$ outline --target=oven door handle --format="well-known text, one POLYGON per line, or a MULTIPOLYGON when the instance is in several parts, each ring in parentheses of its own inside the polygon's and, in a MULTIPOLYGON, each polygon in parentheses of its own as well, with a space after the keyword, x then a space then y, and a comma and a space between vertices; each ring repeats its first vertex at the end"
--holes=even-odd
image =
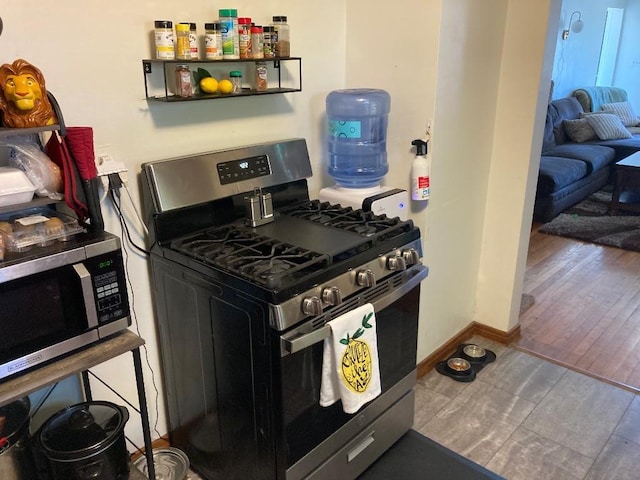
MULTIPOLYGON (((371 302, 375 311, 379 311, 387 307, 402 297, 416 286, 428 276, 428 268, 420 264, 418 267, 411 270, 412 277, 399 287, 395 289, 390 293, 371 302)), ((331 333, 330 325, 327 323, 320 328, 309 333, 289 339, 285 338, 281 339, 285 351, 290 354, 298 352, 330 337, 331 333)))
POLYGON ((94 328, 98 326, 98 321, 96 304, 95 300, 91 274, 83 263, 78 263, 73 265, 73 267, 80 281, 87 319, 87 324, 89 328, 94 328))

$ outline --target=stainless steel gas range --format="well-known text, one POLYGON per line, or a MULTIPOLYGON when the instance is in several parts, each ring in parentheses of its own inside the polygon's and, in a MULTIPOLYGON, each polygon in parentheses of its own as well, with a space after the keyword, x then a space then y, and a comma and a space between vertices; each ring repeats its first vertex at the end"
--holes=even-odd
POLYGON ((429 271, 422 263, 420 231, 413 223, 310 199, 306 180, 312 173, 305 140, 294 139, 144 164, 142 168, 143 195, 152 244, 151 266, 172 445, 185 450, 194 469, 207 479, 354 479, 413 425, 419 290, 429 271), (323 345, 331 330, 326 323, 368 302, 374 306, 382 393, 352 415, 344 412, 340 401, 328 407, 319 406, 323 345))

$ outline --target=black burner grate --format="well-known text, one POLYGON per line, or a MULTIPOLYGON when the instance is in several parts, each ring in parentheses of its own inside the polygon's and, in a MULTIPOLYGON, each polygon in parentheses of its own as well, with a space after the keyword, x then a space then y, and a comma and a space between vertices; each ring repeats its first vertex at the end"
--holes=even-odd
POLYGON ((350 207, 344 207, 317 200, 310 200, 282 210, 282 213, 295 217, 303 218, 313 222, 346 231, 356 233, 365 237, 379 236, 383 240, 413 228, 412 222, 403 222, 398 217, 390 218, 383 215, 379 216, 370 211, 354 210, 350 207))
POLYGON ((270 288, 278 288, 323 269, 328 265, 329 260, 327 256, 268 238, 234 225, 228 225, 196 234, 173 242, 172 248, 205 263, 231 272, 270 288))

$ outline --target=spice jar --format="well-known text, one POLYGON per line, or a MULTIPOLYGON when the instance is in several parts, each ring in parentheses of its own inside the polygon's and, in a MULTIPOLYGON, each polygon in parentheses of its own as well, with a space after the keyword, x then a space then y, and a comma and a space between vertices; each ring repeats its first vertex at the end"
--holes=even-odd
POLYGON ((275 46, 274 42, 275 38, 274 31, 274 26, 263 26, 263 46, 264 58, 275 58, 275 46))
POLYGON ((219 18, 221 29, 223 49, 223 59, 239 59, 239 45, 238 28, 237 9, 219 9, 219 18))
POLYGON ((176 46, 175 57, 180 60, 191 60, 191 53, 189 37, 190 33, 190 25, 187 23, 180 23, 176 25, 176 46))
POLYGON ((246 59, 250 58, 251 44, 251 18, 245 17, 239 17, 238 20, 239 51, 239 59, 246 59))
POLYGON ((268 84, 268 76, 267 78, 268 72, 266 62, 255 62, 255 79, 256 91, 262 92, 267 90, 268 84))
POLYGON ((290 57, 290 29, 287 23, 287 16, 272 16, 272 25, 275 30, 275 44, 276 42, 275 51, 276 57, 290 57))
POLYGON ((222 49, 222 43, 220 27, 220 23, 205 23, 205 59, 210 60, 220 60, 223 58, 222 49))
POLYGON ((260 59, 264 58, 263 32, 262 26, 252 26, 251 31, 251 58, 256 59, 260 59))
POLYGON ((237 71, 231 71, 229 75, 233 86, 233 89, 231 93, 240 93, 242 92, 242 88, 241 84, 242 80, 242 73, 243 72, 235 70, 237 71))
POLYGON ((154 37, 155 35, 156 58, 160 60, 173 60, 175 57, 174 45, 173 24, 171 21, 161 20, 156 20, 154 23, 155 28, 154 37))
POLYGON ((198 59, 199 57, 198 41, 197 36, 196 23, 189 23, 190 27, 189 38, 190 53, 191 59, 198 59))
POLYGON ((180 97, 191 97, 192 95, 191 73, 188 65, 178 64, 180 65, 176 65, 175 73, 176 89, 176 95, 180 97))

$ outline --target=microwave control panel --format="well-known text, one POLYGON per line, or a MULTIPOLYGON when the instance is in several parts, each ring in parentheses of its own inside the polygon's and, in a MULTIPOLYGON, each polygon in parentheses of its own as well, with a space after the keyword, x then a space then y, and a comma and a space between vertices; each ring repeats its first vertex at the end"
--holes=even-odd
POLYGON ((87 259, 87 267, 91 273, 94 291, 98 321, 101 324, 108 323, 130 315, 124 267, 121 251, 115 251, 95 257, 87 259))

